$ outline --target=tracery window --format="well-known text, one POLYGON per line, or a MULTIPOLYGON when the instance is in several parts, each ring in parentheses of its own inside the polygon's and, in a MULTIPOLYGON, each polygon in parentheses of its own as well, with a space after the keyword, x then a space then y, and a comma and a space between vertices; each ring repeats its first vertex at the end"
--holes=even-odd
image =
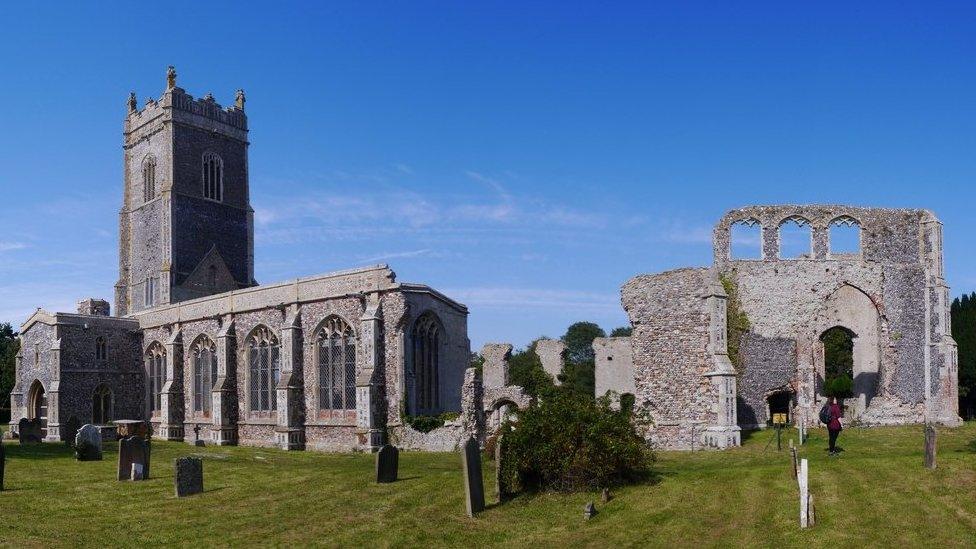
POLYGON ((148 277, 145 282, 144 289, 144 305, 146 308, 155 306, 156 300, 156 277, 148 277))
POLYGON ((247 349, 249 369, 249 410, 257 412, 276 411, 276 389, 280 376, 280 345, 278 340, 267 327, 259 326, 247 340, 247 349))
POLYGON ((153 156, 148 156, 143 163, 142 172, 143 180, 144 202, 148 202, 156 197, 156 162, 153 156))
POLYGON ((215 153, 209 152, 203 155, 203 173, 202 177, 203 183, 203 193, 205 198, 217 201, 222 201, 222 177, 223 173, 222 159, 215 153))
POLYGON ((754 218, 750 218, 733 222, 730 227, 730 242, 729 257, 734 260, 747 259, 762 259, 762 228, 760 222, 754 218))
POLYGON ((352 410, 356 408, 356 382, 355 378, 356 362, 356 338, 352 329, 341 317, 333 316, 327 319, 317 334, 319 390, 319 408, 323 410, 352 410))
POLYGON ((415 323, 412 333, 413 363, 418 413, 425 413, 434 411, 439 408, 439 354, 441 338, 440 325, 436 317, 431 313, 425 313, 415 323))
POLYGON ((166 364, 166 354, 163 346, 157 342, 150 346, 146 354, 146 370, 149 382, 150 400, 150 408, 152 412, 157 412, 161 410, 161 394, 163 386, 165 382, 166 364))
POLYGON ((797 215, 785 218, 779 225, 779 259, 813 259, 812 236, 812 229, 809 220, 797 215))
POLYGON ((217 378, 217 362, 216 347, 212 340, 203 336, 195 343, 191 349, 193 364, 193 411, 208 413, 212 410, 212 391, 217 378))
POLYGON ((106 341, 104 337, 100 336, 96 338, 95 345, 95 358, 96 362, 103 362, 107 360, 107 346, 106 341))
POLYGON ((97 387, 93 393, 92 412, 92 420, 94 425, 105 425, 111 423, 112 419, 112 391, 107 385, 103 384, 97 387))
POLYGON ((830 223, 829 232, 829 246, 831 254, 856 254, 860 253, 861 245, 860 241, 861 235, 861 227, 859 222, 854 218, 847 216, 842 216, 835 219, 830 223))

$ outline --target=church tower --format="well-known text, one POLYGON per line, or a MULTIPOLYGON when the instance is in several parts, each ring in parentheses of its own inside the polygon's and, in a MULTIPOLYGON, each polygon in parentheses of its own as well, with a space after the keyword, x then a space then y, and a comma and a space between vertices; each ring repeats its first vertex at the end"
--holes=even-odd
POLYGON ((253 210, 249 203, 247 120, 244 110, 244 91, 238 89, 233 107, 222 108, 209 93, 203 99, 195 99, 176 85, 176 71, 169 66, 166 90, 159 100, 149 99, 140 111, 134 93, 130 94, 124 126, 124 194, 120 217, 119 280, 116 285, 116 310, 119 317, 160 306, 255 285, 253 274, 253 210))

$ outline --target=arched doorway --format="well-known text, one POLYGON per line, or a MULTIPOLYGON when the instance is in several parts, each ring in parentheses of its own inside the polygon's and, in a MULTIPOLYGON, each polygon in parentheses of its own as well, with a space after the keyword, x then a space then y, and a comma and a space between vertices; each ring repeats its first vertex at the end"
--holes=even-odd
POLYGON ((766 401, 768 412, 767 420, 769 424, 775 424, 774 420, 777 414, 781 414, 785 415, 786 423, 792 423, 791 411, 794 399, 793 392, 789 390, 783 389, 770 392, 766 397, 766 401))
POLYGON ((881 361, 880 337, 882 320, 878 309, 873 300, 865 293, 852 285, 843 284, 826 299, 818 324, 820 328, 817 339, 820 351, 814 355, 817 362, 818 392, 821 397, 836 396, 844 402, 846 417, 859 417, 880 391, 881 361))
POLYGON ((824 350, 824 371, 823 394, 829 397, 833 396, 842 399, 854 397, 854 342, 857 335, 850 330, 841 326, 836 326, 827 330, 819 337, 824 350))
POLYGON ((505 399, 494 402, 490 409, 490 413, 487 418, 487 425, 489 432, 495 433, 506 420, 515 420, 514 414, 518 407, 515 403, 510 400, 505 399))
POLYGON ((48 405, 46 393, 42 385, 39 381, 35 380, 29 392, 28 409, 28 419, 40 421, 42 438, 47 437, 47 431, 48 405))

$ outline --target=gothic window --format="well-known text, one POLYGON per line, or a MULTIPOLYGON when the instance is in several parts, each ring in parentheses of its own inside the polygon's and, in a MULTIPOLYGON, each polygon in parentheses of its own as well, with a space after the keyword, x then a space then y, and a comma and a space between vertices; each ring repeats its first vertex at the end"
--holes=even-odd
POLYGON ((860 248, 861 226, 857 220, 848 216, 842 216, 835 219, 830 223, 829 234, 829 245, 831 254, 856 254, 860 253, 860 248))
POLYGON ((152 156, 148 156, 143 163, 142 173, 143 179, 144 202, 148 202, 156 197, 156 161, 152 156))
POLYGON ((352 328, 342 319, 333 315, 327 319, 317 335, 318 354, 319 408, 323 410, 354 410, 356 406, 356 382, 355 378, 356 362, 356 339, 352 328))
POLYGON ((93 394, 92 411, 92 416, 93 424, 98 425, 104 425, 109 424, 112 420, 112 391, 107 385, 103 384, 97 387, 93 394))
POLYGON ((813 258, 812 247, 812 229, 808 220, 800 216, 790 216, 781 222, 779 228, 779 259, 809 259, 813 258))
POLYGON ((442 336, 438 319, 431 313, 426 313, 417 320, 412 331, 413 367, 416 396, 417 413, 429 413, 439 409, 439 350, 442 336))
POLYGON ((203 157, 203 189, 204 197, 211 200, 222 201, 222 178, 223 172, 222 159, 214 153, 207 152, 203 157))
POLYGON ((146 308, 155 306, 156 298, 156 279, 153 277, 147 277, 144 288, 144 304, 146 308))
POLYGON ((107 348, 106 341, 104 337, 99 336, 95 342, 95 358, 96 362, 103 362, 107 360, 107 348))
POLYGON ((730 240, 729 257, 734 260, 745 259, 762 259, 762 230, 760 222, 754 218, 747 219, 734 222, 730 227, 730 240))
POLYGON ((208 413, 212 410, 212 391, 217 378, 217 365, 216 346, 209 338, 203 337, 191 348, 193 364, 193 411, 208 413))
POLYGON ((259 326, 247 340, 247 350, 249 369, 249 410, 256 412, 276 411, 276 389, 280 376, 280 344, 272 332, 267 327, 259 326))
POLYGON ((150 408, 152 412, 157 412, 161 410, 161 395, 163 386, 165 382, 166 360, 166 356, 164 348, 157 342, 150 346, 146 354, 146 370, 149 383, 150 399, 150 408))

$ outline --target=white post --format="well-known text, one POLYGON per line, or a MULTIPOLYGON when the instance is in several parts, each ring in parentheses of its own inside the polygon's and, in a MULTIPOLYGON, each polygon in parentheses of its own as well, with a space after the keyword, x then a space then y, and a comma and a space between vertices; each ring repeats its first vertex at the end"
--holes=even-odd
POLYGON ((801 528, 806 528, 809 526, 808 519, 809 516, 808 511, 809 504, 808 491, 808 460, 805 458, 801 460, 798 479, 800 502, 800 524, 801 528))

